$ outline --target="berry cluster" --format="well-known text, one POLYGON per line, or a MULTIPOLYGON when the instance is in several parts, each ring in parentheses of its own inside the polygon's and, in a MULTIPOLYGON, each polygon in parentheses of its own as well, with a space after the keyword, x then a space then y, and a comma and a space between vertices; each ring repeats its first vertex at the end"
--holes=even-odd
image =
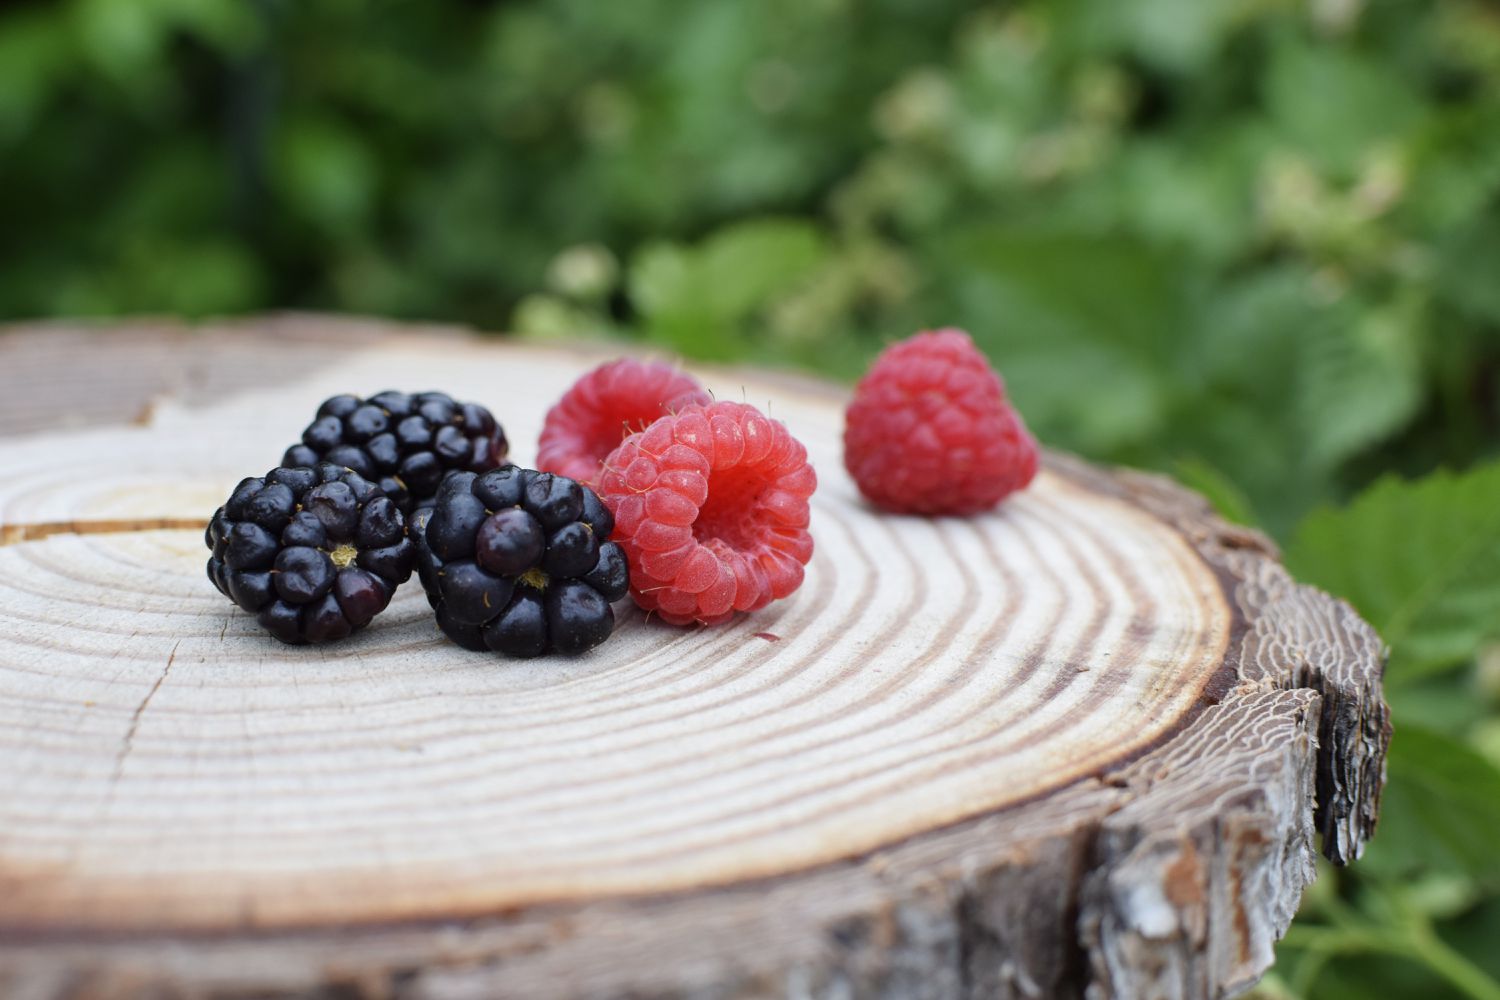
POLYGON ((445 479, 431 508, 415 514, 419 575, 443 633, 466 648, 528 658, 551 651, 573 654, 588 650, 608 638, 615 622, 611 603, 625 596, 629 586, 628 568, 620 546, 608 540, 615 522, 594 491, 568 478, 511 467, 480 474, 456 473, 445 479))
MULTIPOLYGON (((332 396, 273 471, 241 482, 207 527, 208 574, 215 586, 282 642, 311 643, 342 638, 370 623, 415 568, 443 633, 465 648, 517 657, 583 653, 609 638, 616 620, 612 604, 629 593, 640 607, 670 624, 718 624, 792 594, 813 554, 809 504, 818 482, 805 448, 784 425, 746 404, 714 401, 694 379, 665 364, 620 359, 585 373, 545 415, 537 472, 508 464, 506 434, 487 408, 436 392, 332 396)), ((1037 470, 1037 446, 1006 399, 1000 379, 961 330, 919 334, 885 351, 860 383, 846 414, 845 463, 858 488, 879 508, 922 514, 973 514, 1028 484, 1037 470)))
POLYGON ((216 587, 244 610, 256 614, 260 624, 282 641, 295 644, 339 639, 361 628, 386 607, 396 587, 410 576, 415 555, 401 511, 382 491, 354 471, 326 462, 310 467, 283 467, 241 482, 208 524, 206 542, 212 553, 206 569, 216 587))
POLYGON ((503 430, 488 409, 473 403, 459 403, 440 391, 409 394, 387 390, 365 400, 346 394, 326 399, 302 435, 301 443, 288 448, 282 460, 283 467, 310 466, 325 460, 351 469, 375 483, 406 513, 433 496, 446 473, 453 470, 480 472, 499 466, 506 459, 508 444, 503 430))

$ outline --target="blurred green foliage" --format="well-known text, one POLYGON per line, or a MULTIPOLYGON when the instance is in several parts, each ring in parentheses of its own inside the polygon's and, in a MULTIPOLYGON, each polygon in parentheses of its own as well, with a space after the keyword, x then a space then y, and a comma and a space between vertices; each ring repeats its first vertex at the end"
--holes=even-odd
POLYGON ((535 337, 623 337, 693 356, 805 367, 850 379, 883 343, 926 326, 964 325, 996 361, 1039 437, 1097 458, 1166 469, 1206 493, 1225 513, 1283 538, 1295 571, 1353 600, 1394 648, 1388 685, 1397 727, 1382 831, 1363 864, 1320 880, 1263 991, 1267 996, 1500 995, 1500 811, 1500 447, 1500 8, 1485 0, 1067 0, 984 4, 965 0, 534 0, 426 3, 343 0, 32 0, 0 9, 0 317, 167 312, 196 316, 280 306, 460 320, 535 337))

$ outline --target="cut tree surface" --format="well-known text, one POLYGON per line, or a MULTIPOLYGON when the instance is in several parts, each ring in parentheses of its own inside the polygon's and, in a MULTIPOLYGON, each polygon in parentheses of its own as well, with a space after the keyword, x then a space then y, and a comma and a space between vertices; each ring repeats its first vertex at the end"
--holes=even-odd
POLYGON ((0 995, 29 996, 708 997, 1211 997, 1245 988, 1265 969, 1321 850, 1338 863, 1356 856, 1375 823, 1388 735, 1378 638, 1347 606, 1287 578, 1265 538, 1217 520, 1200 499, 1160 479, 1049 454, 1037 483, 985 517, 931 520, 878 515, 860 502, 839 461, 844 391, 808 380, 735 369, 698 372, 717 395, 760 404, 804 441, 819 474, 808 581, 794 597, 720 629, 676 630, 624 609, 615 638, 585 658, 510 662, 464 651, 441 638, 414 581, 364 633, 318 649, 278 645, 207 583, 202 525, 238 479, 271 469, 326 395, 437 387, 491 406, 526 464, 546 409, 606 348, 554 348, 362 321, 280 316, 203 328, 31 326, 0 332, 0 995))

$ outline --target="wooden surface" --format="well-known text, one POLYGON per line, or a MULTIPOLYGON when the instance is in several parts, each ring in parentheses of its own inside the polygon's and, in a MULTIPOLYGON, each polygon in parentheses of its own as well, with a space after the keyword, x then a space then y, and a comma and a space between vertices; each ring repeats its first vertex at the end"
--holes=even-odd
POLYGON ((507 662, 463 651, 438 635, 415 581, 357 638, 317 649, 279 646, 212 589, 203 575, 202 523, 240 477, 269 470, 321 399, 336 392, 439 388, 488 404, 507 428, 516 461, 529 462, 544 409, 603 349, 548 348, 354 320, 282 316, 191 331, 149 323, 104 330, 30 326, 0 335, 0 828, 0 991, 55 996, 328 994, 383 996, 1215 996, 1253 982, 1311 875, 1315 831, 1334 860, 1353 858, 1374 824, 1388 735, 1377 637, 1345 606, 1286 578, 1264 538, 1218 522, 1198 499, 1160 480, 1051 455, 1035 486, 986 518, 934 521, 876 515, 860 503, 840 464, 842 390, 789 376, 700 371, 710 389, 765 406, 805 442, 819 474, 807 584, 793 598, 721 629, 682 631, 627 613, 612 641, 581 659, 507 662))

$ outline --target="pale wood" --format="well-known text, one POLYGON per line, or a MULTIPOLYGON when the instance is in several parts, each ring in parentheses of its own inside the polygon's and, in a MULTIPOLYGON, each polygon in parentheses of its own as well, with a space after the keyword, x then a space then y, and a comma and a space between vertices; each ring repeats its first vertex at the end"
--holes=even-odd
POLYGON ((1209 997, 1252 984, 1311 878, 1316 833, 1335 862, 1356 857, 1376 818, 1388 734, 1378 638, 1347 606, 1288 579, 1264 537, 1219 522, 1198 498, 1155 476, 1105 471, 1053 453, 1036 485, 989 517, 938 521, 880 516, 862 506, 839 461, 843 391, 809 380, 740 371, 700 371, 714 391, 767 406, 806 443, 819 475, 808 582, 794 598, 719 630, 678 631, 627 612, 615 639, 581 660, 508 663, 458 650, 436 632, 415 582, 358 638, 314 650, 276 645, 206 583, 200 525, 238 478, 270 469, 320 399, 335 392, 437 387, 490 404, 527 462, 547 403, 608 349, 545 347, 365 321, 288 316, 190 330, 149 323, 98 331, 43 325, 0 335, 0 709, 0 994, 48 997, 307 995, 444 998, 507 996, 1209 997), (58 431, 64 413, 87 428, 58 431))

